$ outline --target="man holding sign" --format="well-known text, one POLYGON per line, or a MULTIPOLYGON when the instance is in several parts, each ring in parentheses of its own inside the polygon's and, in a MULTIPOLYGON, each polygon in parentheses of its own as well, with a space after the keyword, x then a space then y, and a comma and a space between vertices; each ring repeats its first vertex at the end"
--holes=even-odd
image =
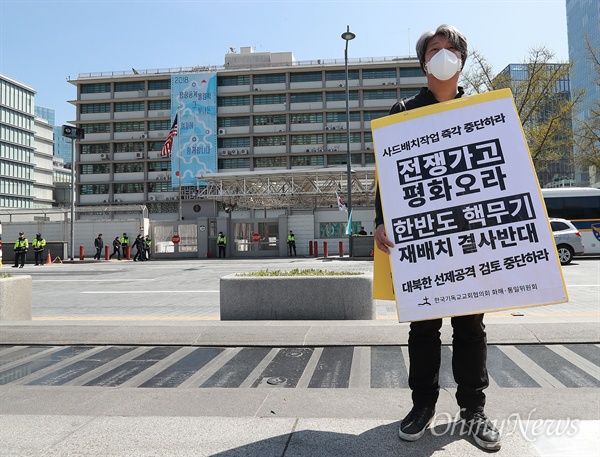
MULTIPOLYGON (((452 368, 457 387, 456 396, 461 416, 478 446, 487 450, 500 450, 500 434, 484 413, 485 399, 484 389, 489 385, 486 363, 487 355, 487 342, 482 313, 452 317, 453 335, 453 353, 452 368)), ((439 318, 411 322, 408 345, 410 363, 409 384, 412 391, 413 408, 401 422, 399 434, 403 440, 414 441, 422 437, 435 415, 435 407, 439 394, 439 376, 441 352, 440 329, 443 321, 439 318)), ((398 102, 392 108, 389 114, 393 114, 459 98, 464 94, 463 89, 458 86, 458 80, 468 54, 466 38, 454 26, 442 25, 437 30, 424 33, 417 42, 416 49, 421 66, 427 77, 428 86, 415 96, 398 102)), ((376 247, 388 254, 395 245, 388 238, 385 230, 381 198, 378 187, 376 199, 375 238, 376 247)), ((429 305, 426 299, 424 304, 429 305)))

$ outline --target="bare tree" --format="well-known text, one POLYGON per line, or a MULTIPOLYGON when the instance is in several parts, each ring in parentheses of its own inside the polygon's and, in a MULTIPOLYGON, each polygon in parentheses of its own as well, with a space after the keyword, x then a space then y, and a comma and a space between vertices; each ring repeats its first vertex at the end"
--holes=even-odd
MULTIPOLYGON (((574 139, 577 146, 576 151, 575 160, 582 166, 594 166, 600 170, 600 99, 598 97, 586 113, 580 113, 575 117, 574 128, 574 139)), ((586 37, 586 42, 588 50, 588 59, 596 73, 596 78, 594 84, 600 90, 600 52, 591 45, 590 41, 586 37)))
POLYGON ((461 82, 467 93, 478 93, 505 88, 511 89, 529 147, 530 153, 538 173, 548 170, 560 160, 573 162, 570 158, 573 146, 572 119, 573 107, 581 100, 582 93, 570 94, 568 80, 572 64, 563 62, 553 62, 555 55, 545 47, 531 48, 524 62, 510 71, 504 71, 494 77, 494 70, 480 51, 476 50, 470 54, 471 64, 463 73, 461 82))

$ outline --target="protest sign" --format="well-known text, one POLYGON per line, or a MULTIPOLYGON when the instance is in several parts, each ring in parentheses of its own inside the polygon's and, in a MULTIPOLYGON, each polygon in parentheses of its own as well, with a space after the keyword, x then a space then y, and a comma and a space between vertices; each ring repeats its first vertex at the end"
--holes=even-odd
POLYGON ((566 289, 540 190, 519 119, 510 90, 506 89, 454 100, 392 115, 372 121, 379 185, 387 235, 395 245, 391 250, 390 262, 399 320, 405 322, 564 302, 568 300, 566 289))

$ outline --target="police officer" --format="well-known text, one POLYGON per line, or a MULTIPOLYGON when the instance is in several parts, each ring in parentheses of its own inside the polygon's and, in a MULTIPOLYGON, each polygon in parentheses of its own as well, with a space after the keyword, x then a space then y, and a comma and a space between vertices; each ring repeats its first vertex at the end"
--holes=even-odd
POLYGON ((152 242, 149 236, 147 235, 144 242, 145 244, 145 259, 148 260, 150 259, 151 250, 151 246, 152 242))
POLYGON ((224 232, 219 232, 217 239, 218 251, 218 257, 221 258, 221 253, 225 259, 226 256, 226 242, 227 244, 226 236, 222 233, 224 232))
POLYGON ((288 250, 288 256, 292 256, 292 249, 295 257, 296 255, 297 257, 296 250, 296 236, 291 229, 287 238, 288 250))
POLYGON ((128 247, 130 243, 129 238, 126 233, 123 233, 123 235, 120 240, 122 250, 123 258, 127 260, 127 247, 128 247))
POLYGON ((46 240, 42 236, 40 233, 36 233, 36 238, 32 241, 32 245, 34 249, 35 259, 35 266, 40 265, 44 265, 43 256, 44 249, 46 244, 46 240))
POLYGON ((15 263, 12 268, 23 268, 24 266, 26 255, 29 245, 28 240, 24 236, 24 232, 19 232, 19 236, 15 242, 14 246, 15 258, 15 263))

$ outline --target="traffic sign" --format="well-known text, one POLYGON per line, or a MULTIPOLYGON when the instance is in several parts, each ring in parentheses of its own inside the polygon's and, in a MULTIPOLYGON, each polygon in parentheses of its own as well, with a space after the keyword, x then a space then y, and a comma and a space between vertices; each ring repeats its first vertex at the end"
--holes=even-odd
POLYGON ((259 242, 260 240, 260 234, 256 233, 255 232, 252 236, 252 241, 255 242, 259 242))
POLYGON ((180 241, 180 236, 178 235, 173 235, 172 240, 172 241, 174 244, 178 244, 180 241))

